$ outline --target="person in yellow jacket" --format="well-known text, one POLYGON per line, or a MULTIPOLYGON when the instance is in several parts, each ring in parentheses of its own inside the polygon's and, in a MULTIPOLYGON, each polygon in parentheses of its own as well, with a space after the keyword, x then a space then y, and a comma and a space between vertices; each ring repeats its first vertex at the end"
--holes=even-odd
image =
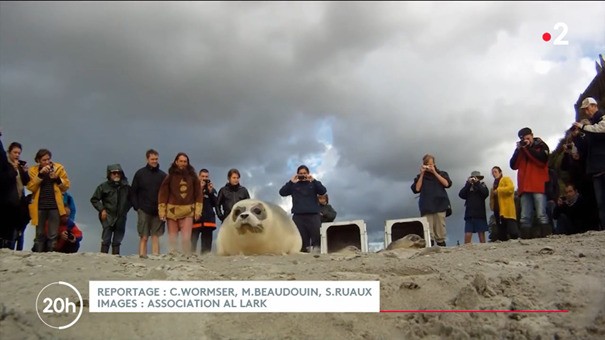
POLYGON ((31 219, 31 224, 36 226, 36 233, 34 249, 37 252, 52 251, 55 247, 57 240, 60 221, 60 216, 66 214, 62 193, 69 189, 70 183, 65 168, 61 164, 51 161, 52 153, 46 149, 40 149, 35 156, 35 160, 38 164, 29 168, 29 172, 30 180, 27 185, 27 189, 32 193, 32 202, 29 207, 31 219), (48 222, 48 229, 46 233, 44 227, 48 222))
POLYGON ((517 219, 516 208, 514 198, 514 194, 515 190, 514 185, 510 177, 503 176, 501 168, 497 166, 494 166, 491 171, 494 178, 494 182, 490 194, 490 208, 494 213, 497 228, 496 240, 505 241, 509 239, 517 239, 519 236, 519 231, 517 223, 517 219))

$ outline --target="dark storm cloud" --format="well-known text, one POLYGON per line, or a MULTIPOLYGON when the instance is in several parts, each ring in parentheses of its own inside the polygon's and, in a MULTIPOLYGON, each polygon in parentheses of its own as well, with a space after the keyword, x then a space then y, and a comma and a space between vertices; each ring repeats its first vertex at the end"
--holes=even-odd
MULTIPOLYGON (((605 28, 597 22, 605 12, 601 4, 591 4, 592 11, 576 11, 574 4, 416 3, 220 3, 25 3, 0 3, 0 118, 6 143, 16 139, 24 143, 24 158, 31 162, 37 148, 50 147, 54 159, 65 164, 73 183, 72 192, 79 206, 77 219, 91 227, 92 238, 98 237, 96 214, 87 200, 103 178, 106 164, 120 162, 130 178, 144 163, 144 151, 151 147, 159 150, 162 169, 167 170, 177 152, 187 152, 195 168, 208 167, 215 184, 224 185, 228 168, 237 167, 242 173, 242 182, 261 199, 281 201, 277 191, 292 175, 292 166, 314 160, 321 164, 310 171, 320 172, 341 219, 365 218, 375 238, 379 238, 385 219, 417 215, 417 201, 409 188, 425 153, 435 154, 439 166, 449 172, 455 184, 449 192, 456 208, 462 209, 456 193, 472 168, 487 173, 492 164, 506 165, 518 129, 527 125, 544 137, 558 135, 567 125, 567 111, 592 75, 584 71, 579 47, 555 49, 535 41, 558 20, 567 21, 585 45, 597 44, 605 28), (328 125, 333 134, 333 153, 327 153, 319 132, 328 125), (536 74, 533 64, 545 60, 564 60, 550 66, 554 71, 536 74), (334 157, 333 165, 325 166, 327 157, 334 157), (593 18, 594 26, 579 25, 593 18)), ((133 226, 126 242, 136 244, 133 226)), ((135 217, 131 214, 129 225, 134 226, 135 217)))

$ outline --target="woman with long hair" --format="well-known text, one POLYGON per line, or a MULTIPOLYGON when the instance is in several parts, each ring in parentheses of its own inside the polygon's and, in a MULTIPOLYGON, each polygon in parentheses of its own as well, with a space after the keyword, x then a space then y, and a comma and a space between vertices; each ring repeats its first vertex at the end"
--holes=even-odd
POLYGON ((200 218, 202 210, 203 195, 202 194, 203 186, 200 182, 193 167, 190 165, 189 158, 185 153, 179 152, 176 156, 168 172, 168 174, 161 185, 158 196, 158 202, 159 216, 161 220, 167 221, 169 242, 169 252, 173 254, 176 250, 179 229, 181 233, 181 251, 187 255, 191 253, 191 236, 193 220, 200 218))
POLYGON ((16 250, 23 250, 25 228, 29 222, 30 218, 28 210, 28 201, 24 190, 30 179, 28 172, 27 162, 20 159, 22 151, 22 145, 17 142, 12 142, 9 146, 7 156, 8 154, 8 160, 14 169, 17 176, 15 177, 16 185, 15 190, 12 194, 18 203, 8 220, 14 229, 14 240, 12 248, 16 250))
POLYGON ((31 224, 36 226, 36 231, 35 244, 34 248, 36 252, 54 251, 57 240, 60 221, 60 216, 65 215, 66 213, 62 194, 69 189, 70 183, 65 168, 61 164, 52 161, 52 153, 46 149, 40 149, 35 156, 35 160, 38 164, 29 168, 29 174, 30 180, 27 185, 27 189, 33 194, 32 201, 29 207, 31 219, 31 224), (45 226, 48 222, 48 229, 45 233, 45 226))
POLYGON ((494 178, 494 182, 490 194, 490 209, 493 211, 496 223, 496 240, 505 241, 509 239, 517 239, 519 236, 519 231, 517 223, 517 215, 514 197, 515 189, 511 177, 503 176, 501 167, 494 166, 491 171, 494 178))

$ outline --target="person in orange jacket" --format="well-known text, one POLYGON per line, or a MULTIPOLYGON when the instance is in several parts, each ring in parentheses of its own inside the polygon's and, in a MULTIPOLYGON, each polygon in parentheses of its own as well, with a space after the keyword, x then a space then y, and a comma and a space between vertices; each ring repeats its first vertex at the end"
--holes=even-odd
POLYGON ((83 233, 77 226, 74 221, 69 218, 70 210, 69 208, 66 208, 68 214, 61 216, 61 221, 58 232, 58 239, 55 246, 54 250, 55 252, 70 253, 75 253, 79 250, 80 244, 83 238, 83 233))

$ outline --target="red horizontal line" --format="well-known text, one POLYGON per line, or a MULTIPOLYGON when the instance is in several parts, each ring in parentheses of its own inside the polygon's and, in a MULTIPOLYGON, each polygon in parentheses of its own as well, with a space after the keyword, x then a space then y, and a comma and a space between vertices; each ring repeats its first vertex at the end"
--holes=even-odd
POLYGON ((381 313, 568 313, 568 310, 380 310, 381 313))

